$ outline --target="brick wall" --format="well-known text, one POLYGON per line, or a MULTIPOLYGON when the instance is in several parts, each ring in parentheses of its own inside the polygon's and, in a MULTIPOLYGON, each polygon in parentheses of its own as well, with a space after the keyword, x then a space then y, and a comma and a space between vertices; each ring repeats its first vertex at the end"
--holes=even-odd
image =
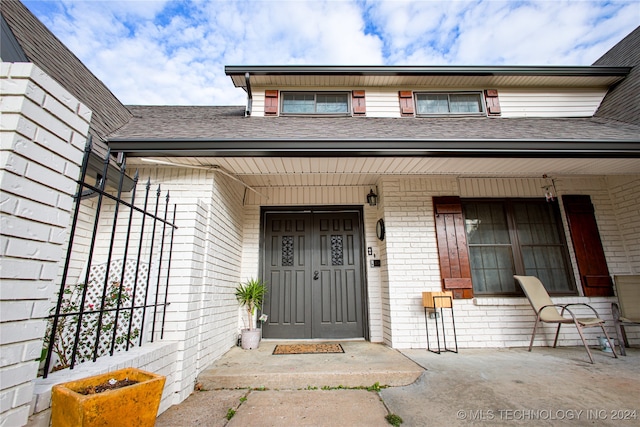
MULTIPOLYGON (((377 260, 382 258, 384 249, 384 243, 378 240, 375 233, 377 220, 383 216, 380 201, 377 207, 372 207, 364 203, 372 186, 343 186, 327 187, 323 186, 307 187, 280 187, 256 188, 262 195, 247 190, 245 196, 243 241, 242 246, 242 278, 257 277, 259 270, 260 249, 259 245, 260 233, 260 206, 298 206, 321 205, 345 205, 364 206, 365 255, 368 247, 372 247, 372 252, 377 260)), ((383 342, 383 311, 382 307, 384 303, 381 287, 383 274, 386 267, 383 261, 381 268, 374 268, 370 266, 374 256, 366 255, 367 293, 367 298, 369 326, 369 339, 373 342, 383 342)))
POLYGON ((234 294, 236 285, 241 281, 241 268, 243 245, 243 187, 223 175, 209 171, 162 167, 139 169, 140 177, 149 177, 155 185, 161 184, 163 194, 169 192, 172 204, 177 204, 176 224, 178 228, 175 233, 173 250, 166 322, 164 340, 177 342, 176 387, 173 403, 179 403, 191 393, 198 374, 226 352, 236 343, 238 320, 238 306, 234 294))
POLYGON ((73 195, 89 127, 91 111, 34 65, 25 63, 2 63, 0 75, 2 98, 0 105, 2 115, 0 163, 1 217, 0 238, 1 278, 0 309, 0 401, 0 417, 5 425, 21 425, 26 423, 30 408, 46 322, 50 306, 49 300, 55 294, 55 281, 65 249, 73 195))
MULTIPOLYGON (((501 178, 471 179, 408 177, 382 178, 379 185, 387 233, 384 246, 380 251, 383 259, 382 296, 384 342, 398 348, 424 348, 426 344, 425 320, 421 302, 421 292, 441 290, 433 215, 432 196, 459 195, 463 197, 541 197, 545 179, 507 179, 501 178)), ((556 187, 559 194, 590 194, 595 207, 598 224, 611 274, 638 273, 635 248, 638 242, 637 229, 632 219, 638 216, 638 176, 612 179, 610 184, 604 177, 557 178, 556 187)), ((459 347, 495 347, 528 346, 534 319, 533 312, 525 298, 478 298, 455 301, 455 317, 459 347)), ((611 320, 610 304, 616 298, 588 298, 577 296, 553 299, 560 303, 581 302, 593 305, 604 319, 611 320)), ((567 327, 561 330, 560 345, 582 345, 575 328, 567 327)), ((536 339, 535 345, 548 345, 553 338, 552 328, 548 327, 536 339)), ((595 328, 588 331, 586 335, 593 342, 599 334, 595 328)), ((608 332, 613 333, 612 322, 608 321, 608 332)), ((640 336, 632 332, 632 341, 640 336)), ((435 334, 435 330, 431 330, 431 339, 435 334)))
POLYGON ((633 176, 609 177, 607 179, 609 193, 613 202, 613 213, 615 214, 620 230, 624 230, 620 237, 620 243, 623 251, 623 255, 628 263, 628 268, 623 268, 615 271, 618 274, 640 274, 640 231, 640 223, 637 218, 640 218, 640 205, 637 200, 640 200, 640 175, 633 176))

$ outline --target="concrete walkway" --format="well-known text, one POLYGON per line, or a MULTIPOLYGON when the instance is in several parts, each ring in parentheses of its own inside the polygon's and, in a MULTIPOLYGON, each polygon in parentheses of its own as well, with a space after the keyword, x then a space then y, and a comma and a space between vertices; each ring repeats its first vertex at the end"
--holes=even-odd
POLYGON ((458 353, 433 354, 423 349, 397 351, 382 345, 363 342, 342 342, 345 354, 271 356, 276 343, 263 341, 259 350, 245 351, 235 347, 199 377, 203 391, 195 392, 181 404, 174 406, 158 417, 156 426, 388 426, 385 416, 392 412, 404 420, 402 426, 445 425, 449 426, 492 425, 640 425, 640 349, 628 349, 628 356, 614 359, 607 353, 594 350, 595 365, 590 364, 583 348, 534 348, 531 353, 523 349, 463 349, 458 353), (379 390, 374 386, 376 382, 382 386, 395 385, 379 390))

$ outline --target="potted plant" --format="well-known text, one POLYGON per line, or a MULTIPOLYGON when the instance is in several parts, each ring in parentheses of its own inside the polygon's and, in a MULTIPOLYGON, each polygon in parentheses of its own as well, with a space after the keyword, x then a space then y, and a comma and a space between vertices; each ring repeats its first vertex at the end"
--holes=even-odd
POLYGON ((241 345, 243 349, 254 349, 258 347, 260 342, 261 330, 255 328, 254 316, 256 309, 261 309, 267 289, 261 279, 256 279, 252 278, 238 285, 235 294, 237 299, 241 306, 245 308, 247 315, 247 321, 248 329, 243 329, 241 335, 241 345))
POLYGON ((140 426, 154 426, 166 378, 162 376, 134 368, 126 368, 111 372, 52 386, 51 419, 53 427, 70 426, 119 426, 123 425, 140 426))

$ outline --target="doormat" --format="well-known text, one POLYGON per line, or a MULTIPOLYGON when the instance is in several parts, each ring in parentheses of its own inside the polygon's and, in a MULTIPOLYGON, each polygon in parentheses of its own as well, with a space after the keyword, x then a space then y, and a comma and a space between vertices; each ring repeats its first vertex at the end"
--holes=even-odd
POLYGON ((335 353, 345 353, 341 345, 342 344, 322 343, 316 344, 302 344, 278 345, 277 344, 272 354, 275 355, 300 354, 312 354, 335 353))

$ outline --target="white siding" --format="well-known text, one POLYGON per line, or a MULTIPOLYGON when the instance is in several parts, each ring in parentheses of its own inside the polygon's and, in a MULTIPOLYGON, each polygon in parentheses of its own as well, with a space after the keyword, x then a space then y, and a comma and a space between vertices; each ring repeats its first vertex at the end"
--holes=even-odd
POLYGON ((388 117, 397 118, 401 117, 398 90, 383 89, 379 89, 365 90, 366 108, 366 117, 388 117))
POLYGON ((498 89, 499 99, 503 118, 522 117, 591 117, 597 109, 606 93, 606 89, 599 90, 589 89, 582 90, 578 89, 542 89, 538 90, 508 89, 498 89))
MULTIPOLYGON (((499 99, 503 117, 507 118, 520 117, 589 117, 593 115, 600 104, 607 91, 606 89, 595 89, 547 88, 525 89, 498 88, 499 99)), ((365 90, 366 106, 366 117, 388 117, 393 118, 400 117, 398 94, 398 88, 372 88, 346 87, 326 88, 312 87, 308 88, 294 88, 290 90, 324 90, 365 90)), ((253 116, 264 116, 264 88, 255 88, 253 92, 253 116)), ((433 91, 442 90, 442 88, 407 87, 400 90, 425 91, 433 91)), ((458 90, 475 90, 480 91, 486 88, 462 88, 458 90)), ((288 88, 279 88, 279 90, 288 90, 288 88)), ((459 89, 450 89, 454 91, 459 89)))

